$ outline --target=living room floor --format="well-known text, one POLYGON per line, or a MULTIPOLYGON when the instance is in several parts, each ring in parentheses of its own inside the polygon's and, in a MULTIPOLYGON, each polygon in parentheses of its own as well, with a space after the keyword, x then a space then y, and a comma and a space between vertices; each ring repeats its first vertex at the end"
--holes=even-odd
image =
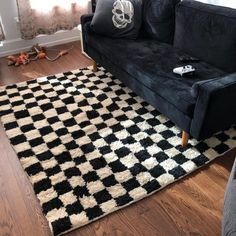
MULTIPOLYGON (((220 235, 221 228, 223 201, 224 194, 229 174, 231 170, 236 153, 236 148, 229 153, 218 159, 206 167, 201 169, 145 199, 79 229, 67 234, 67 236, 114 235, 146 235, 150 236, 155 235, 202 235, 211 236, 220 235)), ((31 185, 18 160, 16 155, 11 146, 2 126, 0 126, 0 231, 0 235, 21 236, 50 236, 50 231, 45 218, 41 212, 41 208, 36 198, 31 185)), ((5 58, 0 59, 0 85, 15 83, 43 76, 85 67, 92 64, 91 61, 81 54, 81 49, 79 42, 58 46, 53 48, 65 49, 74 46, 70 53, 55 62, 50 62, 46 60, 42 60, 23 66, 17 68, 13 67, 8 67, 5 58)))

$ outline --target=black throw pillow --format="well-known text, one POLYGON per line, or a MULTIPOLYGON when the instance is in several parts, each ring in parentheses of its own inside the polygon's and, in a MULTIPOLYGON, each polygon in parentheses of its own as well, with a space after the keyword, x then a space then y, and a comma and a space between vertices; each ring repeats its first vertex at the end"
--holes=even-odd
POLYGON ((181 1, 179 0, 144 0, 143 5, 143 30, 153 39, 159 40, 159 41, 172 44, 173 43, 175 27, 175 9, 176 5, 181 1))
POLYGON ((142 0, 97 0, 96 10, 91 24, 93 31, 99 34, 111 37, 118 38, 122 38, 136 39, 139 33, 141 27, 142 21, 142 0))

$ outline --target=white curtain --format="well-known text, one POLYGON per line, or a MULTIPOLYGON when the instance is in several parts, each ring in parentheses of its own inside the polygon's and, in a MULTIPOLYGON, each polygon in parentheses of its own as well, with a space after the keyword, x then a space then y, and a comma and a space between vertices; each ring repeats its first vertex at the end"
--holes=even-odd
POLYGON ((77 26, 80 22, 81 15, 87 13, 89 8, 89 0, 35 0, 17 0, 19 16, 20 24, 21 35, 23 39, 31 39, 35 37, 40 34, 52 34, 60 30, 70 30, 77 26))
POLYGON ((6 38, 5 37, 2 25, 1 20, 0 23, 0 41, 2 41, 6 38))

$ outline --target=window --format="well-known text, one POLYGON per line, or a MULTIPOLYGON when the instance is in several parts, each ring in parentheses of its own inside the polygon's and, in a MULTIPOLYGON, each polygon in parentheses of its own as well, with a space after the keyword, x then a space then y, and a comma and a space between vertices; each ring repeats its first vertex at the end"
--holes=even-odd
POLYGON ((84 0, 46 0, 42 1, 36 0, 30 0, 30 2, 31 8, 38 11, 47 13, 48 12, 54 8, 56 6, 57 6, 61 7, 65 9, 69 9, 71 8, 71 4, 75 3, 79 5, 79 6, 86 7, 88 3, 84 0))

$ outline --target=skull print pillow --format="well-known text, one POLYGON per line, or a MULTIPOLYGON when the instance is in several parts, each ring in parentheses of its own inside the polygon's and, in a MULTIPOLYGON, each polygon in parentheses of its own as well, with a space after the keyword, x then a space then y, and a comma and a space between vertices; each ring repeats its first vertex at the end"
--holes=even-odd
POLYGON ((141 27, 142 19, 142 0, 97 0, 96 10, 91 24, 93 31, 99 34, 111 37, 118 38, 124 38, 135 39, 138 35, 141 27))

